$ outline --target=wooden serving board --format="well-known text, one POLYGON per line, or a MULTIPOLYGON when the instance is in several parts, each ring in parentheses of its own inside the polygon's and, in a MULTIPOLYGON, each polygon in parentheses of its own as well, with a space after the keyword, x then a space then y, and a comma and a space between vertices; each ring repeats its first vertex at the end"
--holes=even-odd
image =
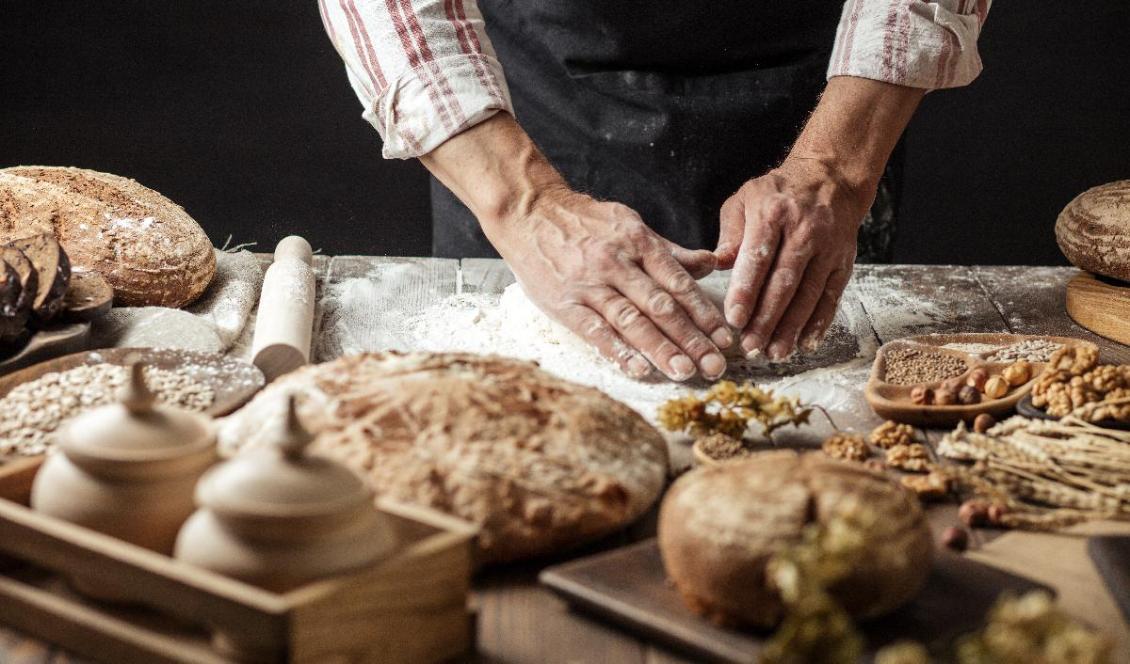
POLYGON ((0 399, 19 385, 39 378, 48 373, 66 371, 80 366, 106 363, 124 366, 135 359, 149 366, 170 370, 185 367, 192 367, 192 376, 213 389, 215 395, 213 405, 205 412, 214 417, 228 414, 242 406, 264 386, 265 380, 261 370, 249 363, 225 357, 221 354, 177 349, 127 348, 114 348, 74 353, 45 361, 0 377, 0 399))
POLYGON ((0 359, 0 376, 59 356, 77 352, 87 348, 90 342, 91 324, 86 321, 64 324, 53 324, 37 331, 30 336, 22 347, 13 354, 0 359))
MULTIPOLYGON (((673 586, 668 583, 656 540, 650 540, 549 568, 543 571, 539 580, 579 609, 590 612, 646 637, 711 661, 745 664, 754 663, 770 634, 723 629, 689 611, 673 586)), ((884 645, 903 639, 919 640, 934 652, 945 650, 956 637, 981 628, 985 614, 1003 591, 1019 593, 1047 587, 946 551, 939 551, 931 577, 918 597, 894 613, 861 625, 867 640, 867 651, 872 654, 884 645)))
POLYGON ((1130 344, 1130 285, 1084 272, 1074 277, 1068 282, 1066 290, 1066 309, 1070 317, 1081 326, 1099 335, 1123 344, 1130 344))
MULTIPOLYGON (((976 368, 984 368, 990 377, 1001 373, 1011 362, 989 362, 979 355, 942 347, 948 344, 993 344, 1002 347, 1027 340, 1046 340, 1061 344, 1088 347, 1098 351, 1097 346, 1090 342, 1070 337, 989 333, 960 333, 956 334, 934 334, 908 337, 888 342, 879 349, 864 393, 867 402, 879 417, 924 427, 952 427, 960 421, 971 422, 978 414, 987 413, 998 420, 1012 412, 1023 397, 1029 393, 1035 378, 1043 369, 1046 363, 1032 362, 1032 376, 1028 382, 1012 389, 1003 397, 996 399, 983 398, 980 403, 969 405, 915 405, 910 400, 911 385, 894 385, 884 381, 887 353, 895 349, 919 347, 960 358, 966 362, 968 368, 960 377, 963 381, 976 368)), ((941 382, 924 384, 936 389, 941 382)))

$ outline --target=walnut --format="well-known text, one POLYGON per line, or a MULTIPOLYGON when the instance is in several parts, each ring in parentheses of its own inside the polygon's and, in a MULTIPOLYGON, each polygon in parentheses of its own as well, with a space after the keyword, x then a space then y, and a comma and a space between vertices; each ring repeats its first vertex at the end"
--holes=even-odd
POLYGON ((1064 371, 1076 375, 1082 374, 1095 366, 1098 360, 1097 350, 1089 347, 1067 345, 1055 352, 1049 360, 1047 370, 1054 371, 1064 371))
POLYGON ((900 444, 890 447, 886 452, 885 462, 890 467, 911 472, 927 472, 930 467, 930 460, 928 450, 924 445, 916 443, 900 444))
POLYGON ((900 482, 903 486, 912 491, 924 502, 941 500, 945 499, 950 488, 948 479, 940 472, 931 472, 925 475, 909 475, 901 477, 900 482))
POLYGON ((931 405, 934 400, 934 392, 932 389, 921 386, 916 386, 911 390, 910 397, 912 403, 916 405, 931 405))
POLYGON ((992 376, 984 383, 984 394, 991 399, 997 399, 1005 396, 1009 391, 1010 387, 1008 381, 1004 378, 1000 376, 992 376))
POLYGON ((914 428, 906 424, 902 424, 888 420, 875 429, 870 433, 869 440, 870 443, 880 448, 885 449, 898 445, 908 445, 914 443, 914 428))
POLYGON ((1010 386, 1018 386, 1027 382, 1031 377, 1032 371, 1030 363, 1026 360, 1020 360, 1005 368, 1001 375, 1007 381, 1010 386))
POLYGON ((969 375, 966 381, 966 385, 973 387, 979 392, 984 390, 984 386, 988 378, 988 372, 983 368, 980 367, 973 370, 969 375))
POLYGON ((870 456, 870 449, 862 435, 839 432, 828 437, 822 444, 822 452, 831 457, 844 460, 862 462, 870 456))

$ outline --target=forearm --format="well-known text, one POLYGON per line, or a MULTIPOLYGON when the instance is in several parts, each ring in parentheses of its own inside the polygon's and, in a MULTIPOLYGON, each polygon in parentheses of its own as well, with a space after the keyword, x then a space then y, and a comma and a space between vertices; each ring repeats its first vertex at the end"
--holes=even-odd
POLYGON ((924 95, 925 90, 854 77, 841 76, 830 79, 820 101, 786 159, 816 162, 832 176, 854 191, 866 196, 874 191, 890 155, 924 95))
POLYGON ((465 204, 478 219, 489 239, 497 245, 503 228, 514 220, 527 215, 541 195, 548 190, 567 187, 564 180, 548 162, 530 138, 509 113, 500 112, 489 119, 451 138, 429 153, 420 158, 421 163, 465 204))

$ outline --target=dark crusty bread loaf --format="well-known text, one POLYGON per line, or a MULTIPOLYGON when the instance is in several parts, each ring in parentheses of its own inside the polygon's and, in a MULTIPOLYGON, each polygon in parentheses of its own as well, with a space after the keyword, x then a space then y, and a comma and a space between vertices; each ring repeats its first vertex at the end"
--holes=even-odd
POLYGON ((611 533, 639 517, 653 504, 666 482, 667 448, 661 435, 634 411, 597 390, 555 378, 532 363, 491 356, 391 352, 355 355, 300 369, 277 379, 244 408, 220 425, 221 449, 255 444, 268 422, 281 420, 288 394, 299 394, 299 413, 317 434, 312 448, 346 463, 365 478, 379 497, 435 508, 477 524, 482 530, 478 541, 483 562, 500 562, 555 552, 611 533))
POLYGON ((33 166, 19 166, 0 170, 0 242, 44 232, 53 233, 66 251, 75 267, 95 271, 103 275, 114 289, 116 304, 126 306, 152 305, 178 307, 189 304, 202 294, 215 273, 215 255, 210 242, 200 226, 179 206, 158 193, 126 178, 79 168, 33 166))
POLYGON ((918 594, 930 571, 933 549, 929 527, 917 499, 889 479, 860 465, 834 460, 817 453, 799 455, 790 451, 775 451, 697 469, 679 478, 663 500, 658 527, 658 541, 666 571, 690 609, 721 624, 772 628, 781 620, 784 608, 775 589, 766 580, 766 565, 776 553, 801 541, 803 529, 810 523, 827 523, 851 503, 873 511, 878 518, 867 532, 867 552, 842 580, 828 590, 854 617, 867 618, 889 612, 918 594))
POLYGON ((1095 187, 1080 194, 1067 205, 1057 218, 1055 230, 1058 243, 1063 253, 1071 263, 1087 271, 1124 281, 1130 281, 1130 180, 1122 180, 1095 187))

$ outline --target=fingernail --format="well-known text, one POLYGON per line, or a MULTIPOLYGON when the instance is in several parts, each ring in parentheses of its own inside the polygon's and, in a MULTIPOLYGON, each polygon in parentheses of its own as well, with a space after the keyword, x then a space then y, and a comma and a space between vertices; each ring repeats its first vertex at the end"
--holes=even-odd
POLYGON ((741 343, 743 351, 747 354, 747 357, 752 357, 756 356, 755 353, 759 353, 762 345, 759 338, 753 334, 749 334, 744 336, 741 343))
POLYGON ((711 335, 712 342, 721 349, 729 348, 733 343, 733 334, 727 329, 723 327, 714 331, 711 335))
POLYGON ((783 341, 778 341, 771 343, 767 350, 767 354, 773 361, 781 361, 785 359, 789 349, 787 343, 783 341))
POLYGON ((704 377, 710 380, 714 380, 721 376, 726 370, 726 362, 723 356, 718 353, 710 353, 702 358, 700 365, 704 377))
POLYGON ((749 315, 749 310, 746 306, 739 304, 735 304, 730 307, 727 317, 727 321, 732 327, 741 328, 745 326, 748 321, 749 315))
POLYGON ((756 348, 745 353, 748 360, 754 360, 761 355, 761 350, 756 348))
POLYGON ((670 366, 676 380, 684 380, 691 377, 695 372, 695 366, 691 359, 684 355, 676 355, 670 362, 670 366))
POLYGON ((636 356, 627 361, 627 369, 630 376, 637 379, 645 377, 651 373, 651 365, 644 357, 636 356))

